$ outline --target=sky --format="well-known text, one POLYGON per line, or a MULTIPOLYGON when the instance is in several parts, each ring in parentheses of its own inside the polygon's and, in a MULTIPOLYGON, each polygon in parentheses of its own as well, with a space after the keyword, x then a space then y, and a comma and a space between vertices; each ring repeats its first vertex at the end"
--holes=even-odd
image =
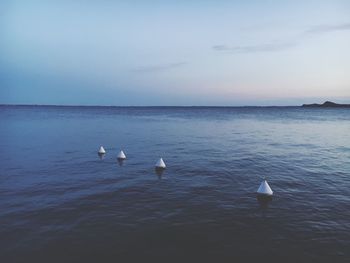
POLYGON ((114 1, 102 0, 73 1, 1 0, 0 5, 0 104, 106 105, 127 106, 171 105, 178 106, 194 106, 295 105, 331 100, 341 103, 350 103, 350 1, 345 0, 313 1, 289 0, 283 1, 204 1, 114 1))

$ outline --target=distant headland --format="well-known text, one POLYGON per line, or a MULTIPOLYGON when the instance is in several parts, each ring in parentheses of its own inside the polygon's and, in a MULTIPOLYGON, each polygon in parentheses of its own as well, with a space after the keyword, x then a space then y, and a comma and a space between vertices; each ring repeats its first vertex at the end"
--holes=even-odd
POLYGON ((303 104, 302 107, 323 107, 327 108, 342 107, 350 108, 350 104, 340 104, 329 101, 327 101, 322 104, 316 104, 318 103, 310 104, 303 104))

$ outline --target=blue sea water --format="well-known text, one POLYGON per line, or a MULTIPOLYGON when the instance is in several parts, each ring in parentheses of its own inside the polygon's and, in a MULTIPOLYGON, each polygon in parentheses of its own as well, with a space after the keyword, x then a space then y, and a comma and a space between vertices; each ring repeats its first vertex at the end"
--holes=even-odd
POLYGON ((150 262, 154 261, 197 262, 203 261, 220 262, 350 262, 350 110, 294 107, 244 107, 240 108, 220 107, 92 107, 0 106, 0 262, 150 262), (271 202, 259 202, 256 197, 256 191, 265 176, 274 192, 274 196, 271 202), (155 173, 154 165, 161 156, 168 167, 160 177, 155 173), (128 158, 121 166, 115 158, 122 148, 128 158), (102 159, 96 153, 102 144, 107 152, 102 159))

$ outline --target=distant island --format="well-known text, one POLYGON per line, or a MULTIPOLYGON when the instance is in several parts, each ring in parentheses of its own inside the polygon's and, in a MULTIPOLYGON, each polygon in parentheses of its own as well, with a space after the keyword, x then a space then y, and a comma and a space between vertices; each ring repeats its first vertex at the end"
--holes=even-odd
POLYGON ((350 109, 350 104, 340 104, 329 101, 327 101, 322 104, 316 104, 318 103, 310 104, 303 104, 302 107, 323 107, 327 108, 344 107, 348 108, 349 107, 350 109))

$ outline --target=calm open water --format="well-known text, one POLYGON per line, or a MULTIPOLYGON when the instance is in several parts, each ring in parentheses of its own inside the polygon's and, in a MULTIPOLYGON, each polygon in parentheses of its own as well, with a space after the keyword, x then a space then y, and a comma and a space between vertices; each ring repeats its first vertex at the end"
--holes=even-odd
POLYGON ((350 262, 350 109, 308 109, 297 107, 245 108, 184 108, 162 107, 158 108, 78 107, 54 107, 0 106, 0 262, 114 262, 191 261, 233 262, 238 259, 242 261, 299 262, 350 262), (273 200, 267 204, 258 202, 255 192, 265 176, 274 192, 273 200), (161 177, 156 176, 153 165, 162 156, 168 167, 161 177), (116 155, 122 148, 128 157, 121 167, 116 160, 116 155), (96 153, 101 144, 108 153, 101 160, 96 153))

